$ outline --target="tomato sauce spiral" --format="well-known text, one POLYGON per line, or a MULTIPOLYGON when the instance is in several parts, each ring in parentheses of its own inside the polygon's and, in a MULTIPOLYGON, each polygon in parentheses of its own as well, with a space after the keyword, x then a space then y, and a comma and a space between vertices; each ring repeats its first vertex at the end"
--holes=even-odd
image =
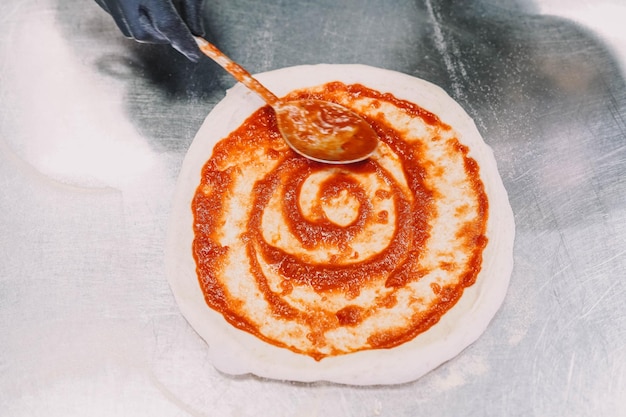
POLYGON ((307 160, 286 147, 277 130, 274 112, 268 105, 257 110, 241 126, 217 144, 205 166, 191 208, 195 217, 193 251, 199 282, 208 306, 222 314, 230 324, 267 342, 318 359, 362 350, 393 347, 412 339, 435 324, 458 301, 465 287, 473 284, 481 267, 489 205, 475 161, 468 155, 469 150, 458 142, 454 131, 433 114, 412 103, 362 86, 336 82, 291 93, 289 99, 308 98, 335 101, 353 110, 367 120, 382 138, 378 152, 371 158, 360 163, 332 166, 307 160))

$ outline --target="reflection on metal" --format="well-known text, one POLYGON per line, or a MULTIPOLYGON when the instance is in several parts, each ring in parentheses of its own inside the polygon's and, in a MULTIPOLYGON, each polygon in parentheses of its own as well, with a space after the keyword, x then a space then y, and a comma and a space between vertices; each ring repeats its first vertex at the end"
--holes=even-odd
POLYGON ((232 378, 216 373, 206 360, 207 348, 181 318, 164 278, 162 253, 171 195, 183 155, 206 114, 233 82, 208 60, 195 66, 167 46, 140 45, 121 36, 110 18, 93 3, 81 0, 25 0, 0 3, 0 254, 0 415, 20 416, 121 415, 256 415, 261 408, 269 415, 490 415, 623 416, 626 367, 625 334, 626 206, 626 41, 619 17, 626 15, 626 6, 610 0, 489 1, 323 1, 207 2, 206 17, 210 40, 253 72, 306 63, 362 63, 412 74, 441 85, 465 107, 494 151, 517 218, 515 268, 506 302, 483 337, 460 356, 416 382, 398 387, 354 388, 320 383, 311 385, 270 382, 250 377, 232 378))

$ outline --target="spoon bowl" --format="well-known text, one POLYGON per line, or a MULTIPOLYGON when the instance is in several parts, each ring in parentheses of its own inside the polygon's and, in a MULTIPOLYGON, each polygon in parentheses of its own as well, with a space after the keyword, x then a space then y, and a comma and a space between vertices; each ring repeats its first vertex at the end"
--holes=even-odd
POLYGON ((308 99, 288 101, 281 100, 238 64, 229 58, 216 47, 204 39, 197 37, 196 41, 201 51, 221 66, 236 79, 260 96, 275 111, 278 128, 286 143, 297 153, 312 160, 325 163, 338 164, 352 163, 364 160, 371 156, 377 147, 379 137, 369 123, 354 112, 339 104, 329 101, 308 99))
POLYGON ((333 102, 318 100, 308 99, 293 101, 281 102, 273 107, 275 111, 279 130, 287 143, 298 153, 312 160, 328 163, 352 163, 367 159, 377 148, 377 135, 369 123, 355 113, 345 107, 333 102))

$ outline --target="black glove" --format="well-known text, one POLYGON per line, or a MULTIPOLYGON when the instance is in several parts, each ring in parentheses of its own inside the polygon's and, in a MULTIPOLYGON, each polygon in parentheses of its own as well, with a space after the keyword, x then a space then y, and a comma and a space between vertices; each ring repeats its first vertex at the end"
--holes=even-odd
POLYGON ((101 7, 113 17, 116 23, 125 36, 141 42, 165 44, 170 44, 192 61, 196 62, 200 59, 201 53, 192 35, 203 36, 204 31, 201 11, 203 0, 95 0, 101 7))

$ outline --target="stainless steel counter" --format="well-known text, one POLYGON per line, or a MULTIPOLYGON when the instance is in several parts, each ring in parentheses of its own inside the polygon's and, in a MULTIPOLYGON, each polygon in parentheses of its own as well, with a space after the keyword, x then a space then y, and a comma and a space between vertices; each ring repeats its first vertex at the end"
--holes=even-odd
POLYGON ((164 275, 163 249, 173 188, 184 154, 202 121, 234 81, 209 60, 194 66, 168 47, 143 45, 122 38, 111 19, 90 0, 10 0, 0 3, 0 416, 6 416, 397 416, 626 416, 626 33, 623 29, 626 5, 622 0, 439 0, 295 1, 207 0, 206 18, 209 39, 254 72, 305 63, 360 63, 401 71, 440 84, 466 108, 495 152, 516 217, 515 267, 506 301, 482 338, 460 355, 412 384, 362 388, 323 383, 301 384, 221 375, 207 361, 207 347, 180 315, 164 275))

